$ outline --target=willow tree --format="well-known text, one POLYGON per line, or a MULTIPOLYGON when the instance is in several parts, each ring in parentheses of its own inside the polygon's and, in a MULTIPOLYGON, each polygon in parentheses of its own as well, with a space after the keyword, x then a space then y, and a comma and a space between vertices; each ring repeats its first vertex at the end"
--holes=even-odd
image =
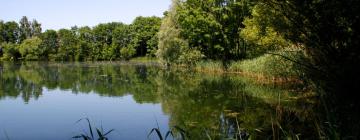
POLYGON ((172 5, 169 11, 165 13, 165 16, 162 22, 158 35, 159 40, 158 47, 159 47, 156 54, 159 59, 161 63, 168 66, 173 63, 177 62, 181 54, 180 50, 181 50, 182 47, 187 47, 188 45, 186 41, 181 38, 180 37, 180 29, 175 16, 176 16, 176 9, 178 6, 180 2, 179 0, 172 0, 172 5))

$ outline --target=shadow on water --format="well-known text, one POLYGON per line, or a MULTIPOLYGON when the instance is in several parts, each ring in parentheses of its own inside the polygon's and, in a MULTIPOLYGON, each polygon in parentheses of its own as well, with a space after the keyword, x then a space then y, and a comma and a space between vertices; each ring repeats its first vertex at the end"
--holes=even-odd
POLYGON ((74 94, 88 94, 92 92, 101 96, 112 97, 119 97, 131 95, 138 104, 149 103, 160 103, 164 113, 170 116, 169 128, 176 126, 185 130, 190 139, 241 139, 245 138, 256 139, 317 139, 325 137, 320 128, 322 124, 320 115, 316 113, 318 103, 309 98, 296 98, 302 94, 282 86, 258 84, 250 79, 234 75, 211 75, 207 74, 172 70, 163 70, 156 65, 126 64, 120 62, 72 63, 51 63, 30 62, 15 65, 10 63, 0 63, 0 100, 20 98, 26 103, 36 100, 41 97, 43 88, 52 89, 58 89, 70 91, 74 94))

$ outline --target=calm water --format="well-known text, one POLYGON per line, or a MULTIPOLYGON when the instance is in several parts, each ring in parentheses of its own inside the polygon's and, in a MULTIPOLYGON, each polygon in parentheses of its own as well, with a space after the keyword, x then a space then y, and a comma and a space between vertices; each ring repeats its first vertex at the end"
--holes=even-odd
POLYGON ((86 121, 75 122, 86 117, 90 119, 93 126, 107 130, 116 129, 107 136, 111 139, 119 139, 130 140, 147 139, 147 136, 152 128, 159 126, 164 134, 174 126, 180 127, 186 131, 191 139, 205 139, 209 137, 217 139, 228 137, 233 137, 239 127, 241 132, 246 133, 254 139, 260 139, 278 137, 289 137, 297 135, 301 138, 317 138, 316 125, 312 103, 301 101, 295 97, 298 93, 291 87, 281 87, 273 85, 256 84, 254 80, 234 75, 218 75, 171 70, 163 70, 155 65, 149 64, 101 63, 47 63, 33 62, 29 63, 0 63, 0 139, 20 140, 25 139, 39 139, 65 140, 81 133, 88 132, 86 121))

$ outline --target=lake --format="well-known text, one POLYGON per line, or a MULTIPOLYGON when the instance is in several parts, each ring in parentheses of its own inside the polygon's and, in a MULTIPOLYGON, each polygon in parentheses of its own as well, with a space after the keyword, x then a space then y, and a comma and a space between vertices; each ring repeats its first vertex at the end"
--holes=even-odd
MULTIPOLYGON (((69 63, 36 62, 8 63, 2 62, 0 66, 0 139, 21 140, 39 140, 43 139, 60 140, 70 139, 74 136, 84 133, 90 135, 87 122, 79 119, 85 118, 89 119, 93 128, 102 128, 106 131, 115 130, 107 135, 109 139, 117 139, 132 140, 147 139, 151 129, 159 127, 164 136, 168 130, 174 130, 175 137, 180 138, 180 127, 186 134, 190 139, 217 139, 234 138, 239 133, 244 136, 256 139, 291 138, 316 139, 320 136, 317 127, 317 116, 314 110, 315 104, 312 100, 298 98, 299 92, 299 87, 292 85, 265 84, 253 78, 232 74, 209 74, 178 69, 166 70, 153 63, 96 62, 69 63)), ((153 133, 149 137, 153 139, 158 139, 157 134, 153 133)))

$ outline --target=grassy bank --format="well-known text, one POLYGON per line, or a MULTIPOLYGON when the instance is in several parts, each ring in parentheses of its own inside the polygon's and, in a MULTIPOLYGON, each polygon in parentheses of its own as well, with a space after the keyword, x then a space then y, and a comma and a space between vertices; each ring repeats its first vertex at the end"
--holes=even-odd
POLYGON ((227 69, 224 68, 221 61, 201 61, 195 64, 195 70, 197 71, 213 73, 236 73, 256 78, 260 80, 264 80, 268 82, 284 82, 291 81, 295 80, 299 78, 299 72, 296 68, 296 66, 293 62, 283 59, 279 56, 270 55, 269 53, 264 55, 253 59, 249 59, 241 61, 231 61, 227 69))

